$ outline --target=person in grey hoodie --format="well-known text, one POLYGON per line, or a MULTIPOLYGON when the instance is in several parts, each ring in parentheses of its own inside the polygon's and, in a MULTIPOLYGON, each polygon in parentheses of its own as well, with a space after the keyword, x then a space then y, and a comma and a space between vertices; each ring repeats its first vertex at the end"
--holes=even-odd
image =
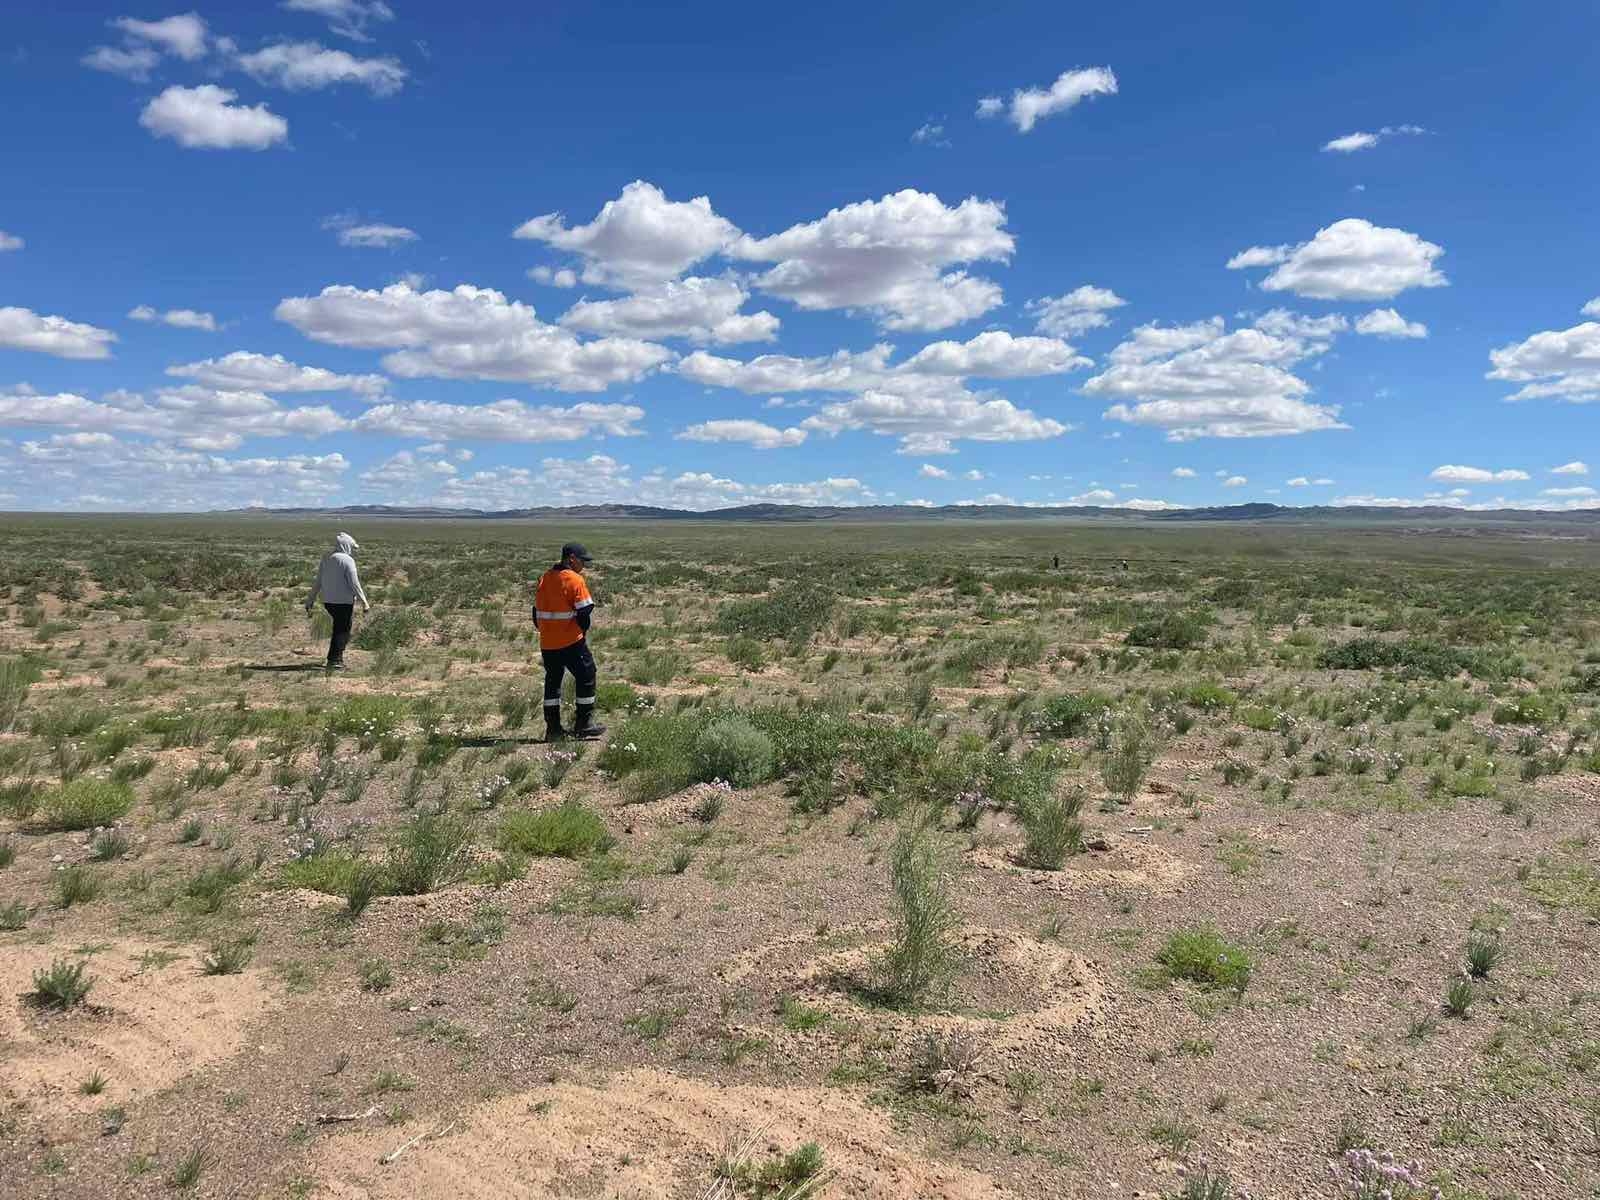
POLYGON ((322 558, 314 578, 312 589, 305 602, 305 610, 309 616, 319 596, 332 620, 332 632, 327 659, 328 670, 344 669, 343 655, 351 633, 354 605, 358 600, 365 611, 370 611, 371 606, 363 590, 353 555, 360 547, 348 533, 340 532, 335 539, 335 550, 322 558))

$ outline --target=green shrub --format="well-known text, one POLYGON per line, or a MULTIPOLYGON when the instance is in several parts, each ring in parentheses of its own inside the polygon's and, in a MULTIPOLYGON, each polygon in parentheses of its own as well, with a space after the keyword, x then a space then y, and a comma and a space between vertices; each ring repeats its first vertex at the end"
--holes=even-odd
POLYGON ((310 855, 285 863, 279 871, 278 880, 283 886, 306 889, 339 896, 347 896, 364 864, 360 858, 345 851, 326 850, 321 853, 310 855))
POLYGON ((1131 802, 1138 792, 1153 760, 1155 751, 1153 736, 1144 712, 1138 709, 1129 709, 1119 714, 1112 725, 1110 746, 1102 765, 1102 777, 1109 791, 1126 802, 1131 802))
POLYGON ((813 583, 802 581, 780 587, 766 596, 724 603, 718 611, 715 626, 720 634, 730 637, 744 635, 765 641, 782 639, 793 641, 806 641, 825 625, 833 613, 837 601, 834 593, 813 583))
POLYGON ((556 807, 537 811, 509 810, 502 819, 497 838, 497 846, 503 851, 542 857, 584 858, 607 850, 616 843, 598 814, 580 802, 569 800, 556 807))
POLYGON ((241 974, 253 956, 253 938, 247 937, 232 940, 213 943, 201 961, 202 974, 210 976, 241 974))
POLYGON ((392 891, 400 895, 422 895, 459 880, 469 869, 472 831, 465 821, 447 814, 425 814, 416 817, 399 832, 386 858, 385 867, 392 891))
POLYGON ((1081 789, 1074 788, 1068 791, 1053 789, 1033 797, 1017 808, 1018 817, 1026 832, 1026 840, 1021 859, 1028 866, 1043 870, 1060 870, 1069 855, 1083 851, 1082 825, 1079 819, 1084 797, 1081 789))
POLYGON ((0 732, 10 731, 25 703, 29 688, 41 678, 41 671, 33 660, 25 658, 0 658, 0 732))
POLYGON ((776 768, 776 751, 771 738, 742 716, 726 716, 713 721, 698 732, 694 747, 695 772, 700 781, 722 779, 737 787, 749 787, 772 778, 776 768))
POLYGON ((201 870, 189 880, 184 889, 185 894, 200 911, 208 913, 218 912, 232 889, 249 876, 249 871, 237 856, 231 856, 223 862, 201 870))
POLYGON ((58 958, 46 969, 37 970, 33 973, 31 990, 28 996, 37 1006, 67 1010, 84 1002, 93 985, 94 977, 87 975, 87 962, 70 963, 58 958))
POLYGON ((327 717, 327 728, 339 735, 382 737, 393 732, 406 714, 408 706, 407 698, 373 695, 352 696, 339 704, 327 717))
POLYGON ((1083 735, 1102 712, 1113 707, 1114 701, 1107 695, 1097 692, 1058 695, 1046 699, 1034 715, 1033 726, 1036 731, 1059 737, 1071 737, 1083 735))
POLYGON ((58 908, 66 909, 78 904, 91 902, 99 896, 101 889, 101 881, 90 869, 82 866, 72 866, 55 874, 55 903, 58 908))
POLYGON ((1164 649, 1188 650, 1204 643, 1211 620, 1210 614, 1169 612, 1154 618, 1136 622, 1124 637, 1127 645, 1164 649))
POLYGON ((45 793, 34 819, 42 829, 54 831, 80 831, 110 824, 127 814, 134 804, 134 793, 127 784, 87 777, 81 777, 45 793))
POLYGON ((1497 649, 1472 649, 1446 645, 1418 638, 1390 641, 1369 637, 1360 637, 1323 648, 1317 658, 1317 665, 1325 669, 1354 670, 1393 669, 1404 675, 1446 679, 1463 671, 1480 679, 1499 680, 1515 675, 1521 667, 1508 652, 1497 649))
POLYGON ((426 614, 407 608, 389 608, 364 619, 352 639, 354 645, 361 650, 377 652, 395 650, 410 645, 429 623, 426 614))
POLYGON ((1252 968, 1251 958, 1243 949, 1228 942, 1213 929, 1202 928, 1177 932, 1170 936, 1157 957, 1157 961, 1169 978, 1187 980, 1206 988, 1226 988, 1242 996, 1250 981, 1252 968))
POLYGON ((885 999, 901 1008, 917 1005, 947 982, 953 973, 956 951, 952 936, 959 919, 950 898, 944 858, 937 840, 937 833, 923 813, 914 813, 904 821, 892 847, 889 867, 894 928, 893 940, 885 962, 885 999))
POLYGON ((1535 693, 1519 695, 1495 706, 1492 713, 1492 720, 1497 724, 1524 724, 1544 727, 1562 720, 1566 712, 1566 704, 1558 699, 1535 693))

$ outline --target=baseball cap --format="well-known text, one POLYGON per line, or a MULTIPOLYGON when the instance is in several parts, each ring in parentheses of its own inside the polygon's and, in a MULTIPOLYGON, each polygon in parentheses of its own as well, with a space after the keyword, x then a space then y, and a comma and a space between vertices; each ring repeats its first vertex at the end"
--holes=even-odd
POLYGON ((575 557, 586 563, 593 561, 592 557, 581 543, 569 542, 562 546, 560 557, 564 560, 570 556, 575 557))

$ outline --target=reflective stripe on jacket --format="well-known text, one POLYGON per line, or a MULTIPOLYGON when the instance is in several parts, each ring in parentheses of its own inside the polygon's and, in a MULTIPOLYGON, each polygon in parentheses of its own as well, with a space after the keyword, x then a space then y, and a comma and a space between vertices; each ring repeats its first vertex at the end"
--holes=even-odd
POLYGON ((534 611, 542 650, 561 650, 584 639, 584 631, 579 625, 578 614, 592 608, 593 601, 582 575, 561 566, 550 568, 539 580, 536 591, 534 611))

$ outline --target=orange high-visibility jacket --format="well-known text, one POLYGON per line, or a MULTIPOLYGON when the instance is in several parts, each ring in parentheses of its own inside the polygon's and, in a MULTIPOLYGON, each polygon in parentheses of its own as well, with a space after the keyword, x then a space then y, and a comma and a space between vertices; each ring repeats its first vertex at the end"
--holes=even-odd
POLYGON ((578 621, 578 614, 592 608, 593 601, 582 575, 558 564, 547 571, 538 582, 535 600, 535 613, 542 650, 560 650, 572 646, 584 638, 584 632, 578 621))

